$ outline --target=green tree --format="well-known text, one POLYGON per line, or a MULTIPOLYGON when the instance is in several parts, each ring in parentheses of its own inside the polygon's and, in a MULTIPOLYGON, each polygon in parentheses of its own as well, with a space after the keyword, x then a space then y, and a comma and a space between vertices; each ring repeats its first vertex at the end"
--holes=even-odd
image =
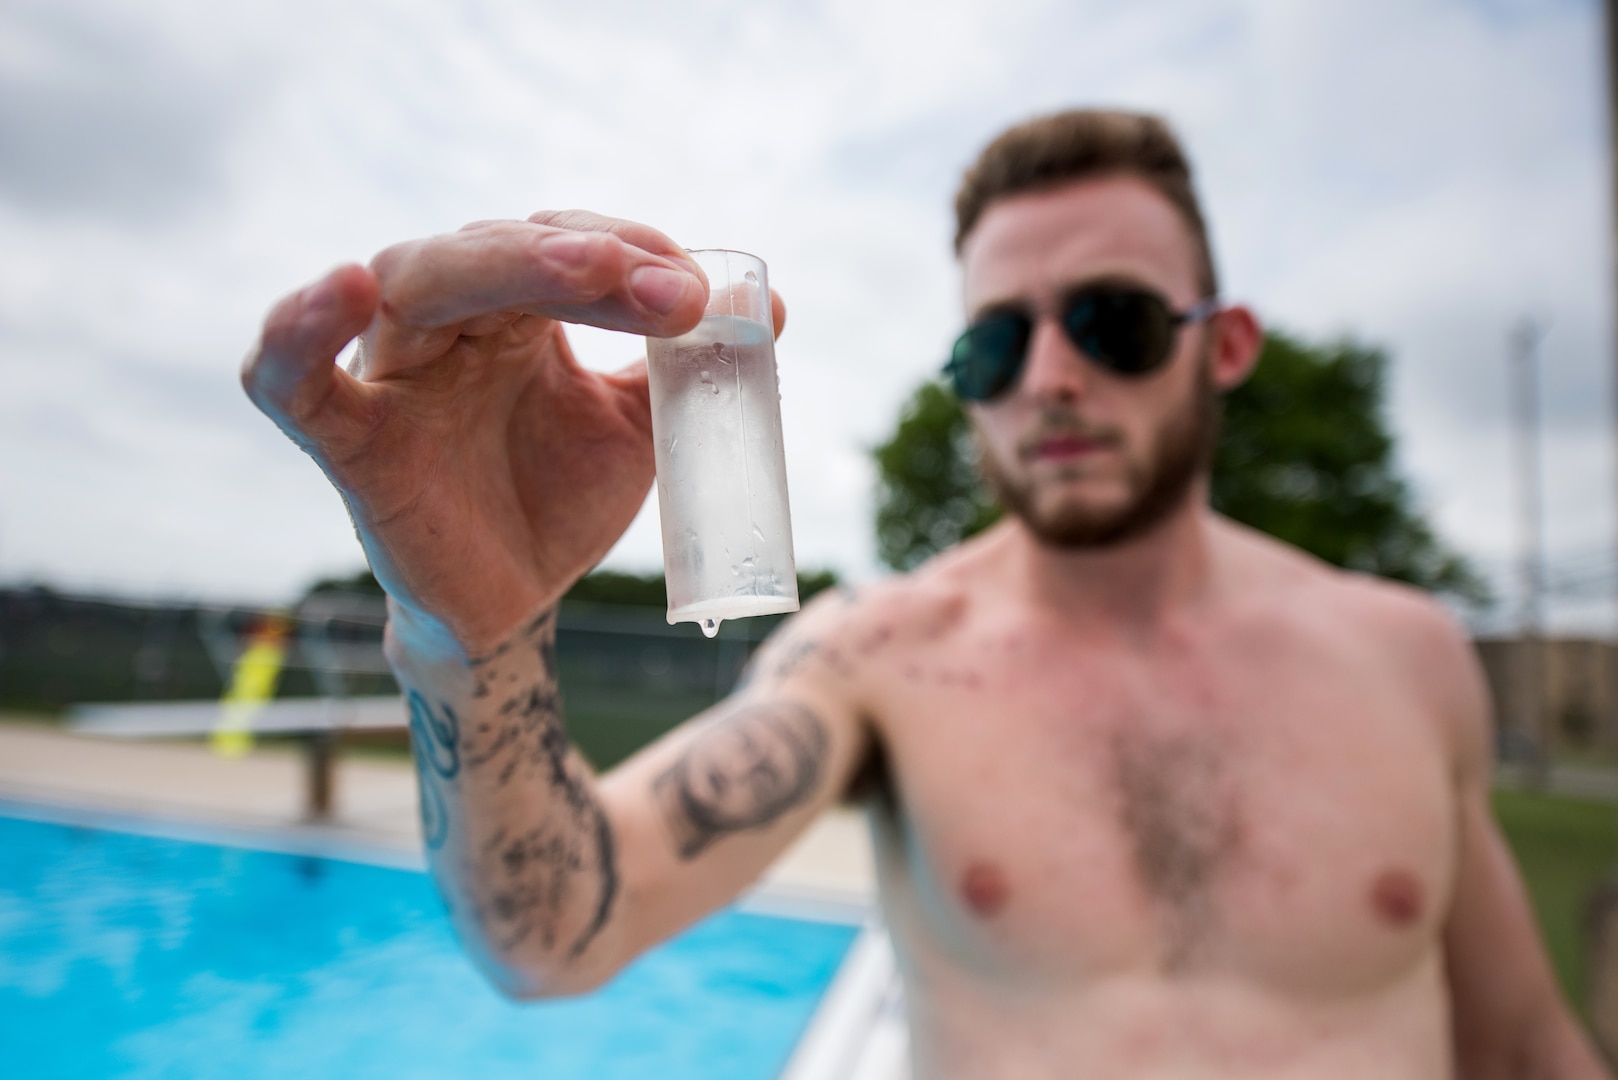
POLYGON ((1488 601, 1487 586, 1463 558, 1438 539, 1417 508, 1413 491, 1396 469, 1395 442, 1383 419, 1388 360, 1382 351, 1345 340, 1314 347, 1283 333, 1270 333, 1254 376, 1226 397, 1223 431, 1214 467, 1212 501, 1219 511, 1308 551, 1336 565, 1399 580, 1478 603, 1488 601))
POLYGON ((904 406, 895 435, 873 451, 879 478, 876 525, 879 557, 891 568, 907 571, 936 553, 991 525, 1001 512, 985 490, 977 474, 975 450, 967 421, 954 394, 936 381, 920 386, 904 406))
MULTIPOLYGON (((1442 543, 1421 516, 1410 487, 1397 473, 1394 440, 1386 425, 1383 406, 1387 361, 1382 351, 1345 341, 1315 347, 1283 333, 1270 333, 1253 377, 1225 397, 1223 429, 1213 469, 1212 502, 1219 511, 1341 566, 1385 576, 1481 604, 1489 599, 1486 586, 1465 560, 1442 543)), ((953 395, 936 381, 920 386, 903 409, 895 435, 873 451, 879 474, 877 533, 879 556, 890 566, 903 571, 992 523, 999 515, 978 479, 968 423, 953 395)))

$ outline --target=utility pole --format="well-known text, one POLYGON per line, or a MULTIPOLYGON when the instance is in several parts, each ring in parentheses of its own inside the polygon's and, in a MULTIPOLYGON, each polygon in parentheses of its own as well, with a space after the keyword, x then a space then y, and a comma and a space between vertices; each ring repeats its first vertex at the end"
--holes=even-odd
MULTIPOLYGON (((1609 239, 1613 287, 1618 291, 1618 0, 1603 0, 1605 57, 1609 134, 1608 152, 1609 174, 1612 195, 1609 239)), ((1614 353, 1614 415, 1615 435, 1618 435, 1618 351, 1614 353)), ((1612 700, 1618 701, 1618 644, 1613 648, 1614 664, 1609 676, 1613 690, 1612 700)), ((1618 292, 1612 310, 1618 317, 1618 292)), ((1618 717, 1608 720, 1618 728, 1618 717)), ((1615 547, 1618 547, 1618 535, 1614 535, 1615 547)))
POLYGON ((1520 519, 1519 562, 1521 601, 1513 709, 1516 728, 1532 737, 1536 752, 1532 773, 1536 787, 1544 783, 1555 740, 1554 726, 1545 708, 1543 629, 1544 557, 1538 354, 1544 328, 1526 317, 1509 332, 1509 352, 1516 433, 1520 519))
MULTIPOLYGON (((1608 883, 1587 902, 1586 935, 1581 944, 1587 959, 1587 1003, 1592 1032, 1610 1060, 1618 1056, 1618 890, 1608 883)), ((1612 274, 1610 286, 1618 290, 1618 0, 1603 0, 1607 111, 1609 127, 1608 160, 1612 196, 1609 240, 1612 274)), ((1618 363, 1614 363, 1614 431, 1618 434, 1618 363)), ((1618 700, 1618 662, 1614 663, 1609 676, 1614 690, 1614 700, 1618 700)), ((1608 654, 1618 658, 1618 647, 1608 654)), ((1618 315, 1618 302, 1610 310, 1618 315)), ((1618 724, 1618 719, 1607 718, 1609 723, 1618 724)), ((1614 878, 1609 870, 1609 882, 1614 878)))

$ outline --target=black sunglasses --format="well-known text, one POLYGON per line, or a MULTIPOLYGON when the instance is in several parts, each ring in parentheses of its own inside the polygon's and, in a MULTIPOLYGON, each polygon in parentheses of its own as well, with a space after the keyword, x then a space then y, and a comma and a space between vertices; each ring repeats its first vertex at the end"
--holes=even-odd
MULTIPOLYGON (((1150 290, 1122 285, 1089 285, 1069 293, 1062 302, 1058 320, 1069 340, 1091 360, 1118 375, 1143 376, 1160 368, 1173 353, 1175 333, 1182 326, 1205 319, 1219 310, 1218 298, 1207 297, 1185 312, 1174 312, 1164 298, 1150 290)), ((1035 320, 1026 311, 1003 309, 993 311, 969 326, 956 341, 944 369, 960 399, 972 401, 989 401, 1008 391, 1022 372, 1035 320)))

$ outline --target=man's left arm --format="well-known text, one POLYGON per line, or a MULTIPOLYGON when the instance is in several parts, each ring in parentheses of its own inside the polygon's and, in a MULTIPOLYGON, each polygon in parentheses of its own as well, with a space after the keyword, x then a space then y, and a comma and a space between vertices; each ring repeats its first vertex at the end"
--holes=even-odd
POLYGON ((1520 875, 1492 813, 1489 797, 1492 769, 1490 705, 1480 666, 1470 646, 1454 628, 1446 628, 1436 648, 1448 654, 1426 670, 1447 684, 1440 687, 1456 753, 1455 778, 1459 812, 1458 866, 1444 936, 1457 1076, 1463 1080, 1601 1080, 1611 1076, 1559 991, 1520 875))

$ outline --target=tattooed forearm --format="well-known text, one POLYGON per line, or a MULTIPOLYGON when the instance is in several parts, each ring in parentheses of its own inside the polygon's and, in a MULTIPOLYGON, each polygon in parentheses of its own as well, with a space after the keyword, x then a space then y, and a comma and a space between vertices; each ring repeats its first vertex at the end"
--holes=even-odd
POLYGON ((455 713, 449 705, 442 703, 439 714, 435 714, 421 693, 413 689, 407 695, 413 750, 420 769, 425 773, 429 771, 444 780, 452 780, 459 774, 461 765, 458 746, 459 724, 455 713))
POLYGON ((718 720, 698 736, 679 758, 653 781, 654 792, 681 858, 690 859, 727 834, 767 826, 811 796, 823 772, 828 740, 823 722, 807 708, 793 704, 762 704, 743 707, 718 720))
POLYGON ((612 829, 595 795, 588 767, 567 742, 556 676, 553 615, 547 611, 490 654, 471 663, 471 692, 460 691, 461 710, 412 687, 408 692, 413 749, 420 775, 423 832, 430 852, 439 852, 454 837, 453 865, 466 910, 498 953, 535 942, 547 952, 564 949, 569 959, 580 955, 608 922, 619 888, 612 829), (495 823, 475 831, 473 821, 495 823))
MULTIPOLYGON (((558 948, 562 923, 581 879, 592 879, 591 869, 613 865, 613 838, 605 817, 598 814, 589 833, 575 833, 567 827, 538 826, 514 832, 501 827, 484 845, 477 860, 482 875, 488 886, 474 912, 498 951, 505 952, 533 938, 547 951, 558 948)), ((567 949, 568 959, 580 955, 606 923, 616 885, 615 876, 607 875, 589 921, 567 949)))
POLYGON ((410 715, 411 747, 420 777, 420 813, 424 841, 429 850, 435 851, 442 847, 447 836, 448 822, 446 804, 440 782, 454 779, 460 771, 460 759, 456 744, 458 729, 455 714, 446 704, 443 708, 443 720, 436 716, 424 697, 412 689, 407 698, 410 715))
POLYGON ((448 835, 448 815, 444 794, 436 781, 424 769, 420 774, 419 813, 424 842, 430 852, 441 849, 448 835))

